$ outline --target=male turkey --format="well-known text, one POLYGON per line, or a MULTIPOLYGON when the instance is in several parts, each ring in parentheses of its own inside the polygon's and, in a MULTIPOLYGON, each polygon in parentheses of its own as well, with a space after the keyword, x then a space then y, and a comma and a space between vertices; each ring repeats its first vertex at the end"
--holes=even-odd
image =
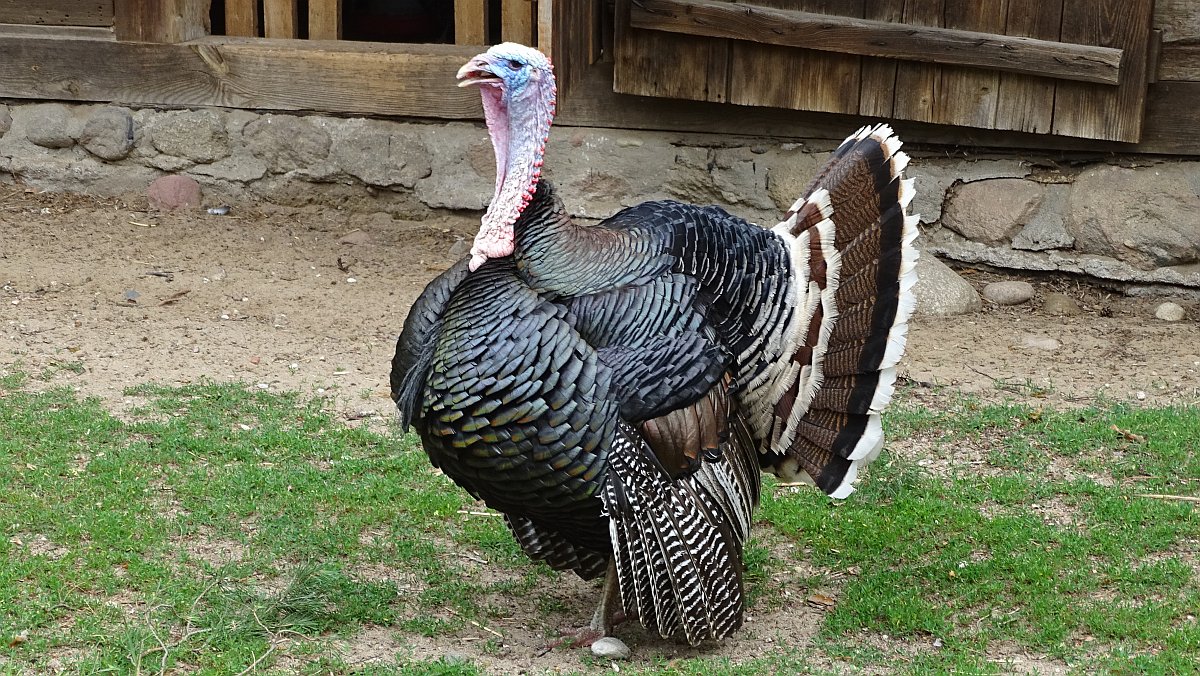
POLYGON ((760 489, 759 466, 786 481, 808 481, 838 499, 851 493, 856 475, 882 448, 879 414, 890 400, 914 302, 916 217, 907 215, 913 182, 901 178, 907 159, 887 125, 862 128, 841 145, 781 223, 768 231, 716 208, 659 200, 630 208, 593 227, 574 224, 540 170, 556 101, 551 63, 537 50, 506 42, 472 59, 459 72, 460 85, 479 85, 497 161, 497 186, 470 255, 431 282, 409 311, 392 366, 391 387, 404 426, 414 425, 434 466, 500 513, 529 557, 589 579, 608 571, 592 629, 608 635, 618 609, 665 637, 681 635, 691 644, 726 637, 743 618, 742 552, 760 489))

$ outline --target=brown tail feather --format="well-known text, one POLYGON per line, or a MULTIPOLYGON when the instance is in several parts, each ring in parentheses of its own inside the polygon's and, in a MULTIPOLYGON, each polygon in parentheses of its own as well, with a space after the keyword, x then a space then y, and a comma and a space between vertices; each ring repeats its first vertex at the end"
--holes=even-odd
POLYGON ((905 347, 908 319, 914 306, 916 217, 907 214, 913 186, 901 176, 908 157, 899 150, 900 142, 886 125, 864 128, 846 140, 838 149, 776 232, 792 240, 793 255, 806 262, 807 286, 801 290, 807 302, 814 293, 818 295, 809 325, 797 335, 792 361, 802 367, 789 387, 784 387, 774 409, 783 429, 766 464, 785 480, 812 481, 836 498, 848 495, 860 467, 874 458, 883 442, 879 414, 890 400, 894 387, 895 367, 905 347), (817 213, 825 219, 815 223, 817 213))

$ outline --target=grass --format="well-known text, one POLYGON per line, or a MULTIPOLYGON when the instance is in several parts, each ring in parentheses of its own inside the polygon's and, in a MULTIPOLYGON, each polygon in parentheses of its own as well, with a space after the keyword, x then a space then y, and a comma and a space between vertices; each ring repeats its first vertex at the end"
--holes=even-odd
MULTIPOLYGON (((19 373, 0 378, 0 590, 0 673, 153 673, 191 670, 208 673, 482 674, 481 662, 453 653, 462 636, 478 637, 473 658, 505 657, 503 642, 485 631, 518 610, 549 635, 551 618, 585 621, 591 610, 555 593, 557 574, 525 561, 498 518, 469 514, 480 508, 431 468, 414 439, 347 427, 315 401, 227 384, 132 388, 145 405, 122 421, 66 390, 34 391, 19 373), (406 645, 443 640, 448 657, 429 662, 406 645), (349 647, 365 634, 377 651, 368 664, 349 647)), ((1035 654, 1083 673, 1186 673, 1200 668, 1200 513, 1194 503, 1146 496, 1200 494, 1200 410, 1105 403, 1089 409, 1059 411, 956 400, 934 409, 903 401, 887 419, 896 451, 875 464, 854 498, 834 503, 813 491, 767 486, 748 560, 753 614, 780 613, 816 592, 837 598, 814 638, 737 660, 701 653, 669 661, 642 648, 631 670, 691 674, 786 672, 825 673, 861 668, 913 673, 1006 673, 1005 656, 1035 654)), ((586 671, 597 666, 581 651, 564 655, 569 668, 586 671)), ((761 642, 753 621, 733 641, 761 642)))

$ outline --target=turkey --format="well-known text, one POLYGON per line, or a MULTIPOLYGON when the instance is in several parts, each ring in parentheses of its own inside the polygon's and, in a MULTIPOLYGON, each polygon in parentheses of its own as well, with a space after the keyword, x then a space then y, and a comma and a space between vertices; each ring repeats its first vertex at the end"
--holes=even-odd
POLYGON ((901 176, 908 159, 888 126, 864 127, 844 141, 779 225, 767 230, 714 207, 659 201, 641 203, 591 227, 574 224, 541 169, 556 102, 551 62, 535 49, 505 42, 472 59, 457 73, 461 86, 478 86, 496 158, 496 188, 469 255, 432 281, 409 310, 392 364, 391 387, 403 427, 414 426, 433 465, 499 513, 528 557, 589 580, 605 574, 604 589, 590 627, 594 638, 608 634, 622 613, 664 637, 679 637, 691 644, 726 637, 743 623, 743 554, 764 470, 788 482, 809 482, 837 499, 851 494, 856 477, 882 448, 880 414, 891 398, 914 301, 916 217, 907 214, 914 186, 901 176))

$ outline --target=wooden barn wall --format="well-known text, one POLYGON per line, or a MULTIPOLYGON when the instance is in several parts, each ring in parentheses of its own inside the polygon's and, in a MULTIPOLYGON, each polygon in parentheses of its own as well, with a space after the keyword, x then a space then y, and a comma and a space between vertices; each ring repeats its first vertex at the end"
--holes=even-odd
POLYGON ((114 0, 39 0, 28 2, 12 0, 2 0, 0 4, 0 24, 13 24, 69 26, 104 27, 112 26, 114 22, 114 0))

